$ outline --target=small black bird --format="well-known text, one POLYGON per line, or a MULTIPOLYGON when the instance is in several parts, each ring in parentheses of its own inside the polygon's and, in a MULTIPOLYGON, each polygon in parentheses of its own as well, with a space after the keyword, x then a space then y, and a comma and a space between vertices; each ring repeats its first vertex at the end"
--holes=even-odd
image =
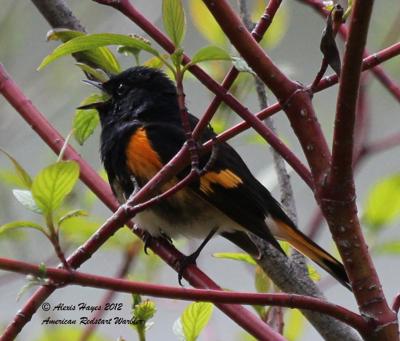
MULTIPOLYGON (((275 238, 287 241, 295 248, 318 264, 349 289, 349 281, 342 264, 299 231, 270 193, 252 174, 236 151, 228 143, 218 143, 215 156, 210 168, 199 178, 177 193, 136 215, 134 219, 135 223, 154 237, 174 238, 179 235, 205 239, 197 251, 183 261, 179 281, 186 264, 195 261, 202 248, 215 233, 220 234, 254 256, 258 256, 257 249, 246 232, 251 232, 284 252, 275 238)), ((179 150, 185 142, 185 135, 182 127, 175 85, 164 73, 158 70, 145 67, 132 67, 103 83, 88 82, 96 86, 111 97, 108 101, 84 106, 84 108, 98 108, 102 127, 101 140, 101 156, 112 188, 120 203, 124 203, 134 190, 146 184, 179 150)), ((161 192, 170 188, 186 175, 190 169, 190 166, 162 187, 161 192)), ((207 128, 201 137, 199 142, 204 142, 215 136, 211 128, 207 128)), ((201 156, 200 166, 204 167, 210 157, 210 153, 201 156)), ((193 128, 199 120, 190 114, 190 122, 193 128)))

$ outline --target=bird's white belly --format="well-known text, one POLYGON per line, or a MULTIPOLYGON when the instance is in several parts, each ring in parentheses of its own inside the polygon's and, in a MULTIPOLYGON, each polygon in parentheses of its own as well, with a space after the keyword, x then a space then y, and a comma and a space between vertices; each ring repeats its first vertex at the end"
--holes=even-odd
POLYGON ((209 204, 199 197, 199 200, 196 204, 196 210, 190 210, 194 213, 189 217, 185 217, 184 222, 176 216, 176 222, 172 223, 168 220, 164 218, 155 211, 150 209, 145 210, 137 214, 133 220, 140 228, 149 232, 152 236, 157 237, 163 234, 173 238, 179 237, 181 235, 188 238, 195 238, 204 239, 213 229, 218 228, 218 233, 227 232, 232 232, 236 230, 245 230, 241 226, 228 217, 220 211, 209 204))

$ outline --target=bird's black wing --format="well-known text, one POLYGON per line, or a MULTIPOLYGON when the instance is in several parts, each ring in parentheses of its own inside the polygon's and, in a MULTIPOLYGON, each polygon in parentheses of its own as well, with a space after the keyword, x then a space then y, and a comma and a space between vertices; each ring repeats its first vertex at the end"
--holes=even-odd
MULTIPOLYGON (((253 176, 242 159, 234 149, 226 143, 218 143, 216 150, 216 155, 208 171, 198 179, 189 184, 190 188, 200 196, 245 229, 257 235, 280 249, 279 244, 268 229, 265 220, 267 214, 285 221, 289 220, 278 204, 265 187, 260 184, 253 176)), ((165 164, 173 157, 185 142, 185 138, 182 130, 179 125, 172 123, 151 123, 146 126, 147 133, 155 149, 165 164)), ((211 138, 215 135, 211 129, 207 128, 201 139, 201 143, 211 138)), ((210 157, 210 153, 201 156, 201 166, 205 165, 210 157)), ((190 169, 187 168, 177 176, 182 179, 190 169)), ((191 116, 192 126, 198 120, 191 116)))

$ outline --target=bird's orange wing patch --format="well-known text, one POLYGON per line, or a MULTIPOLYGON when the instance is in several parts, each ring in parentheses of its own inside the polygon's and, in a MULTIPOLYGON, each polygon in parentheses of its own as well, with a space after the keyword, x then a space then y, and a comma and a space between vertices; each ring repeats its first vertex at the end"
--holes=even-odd
POLYGON ((229 170, 222 170, 217 172, 211 171, 213 172, 208 172, 200 178, 200 190, 204 193, 208 194, 213 192, 212 184, 217 184, 221 186, 226 189, 236 188, 243 183, 242 179, 231 171, 229 170))
POLYGON ((162 167, 162 163, 157 152, 153 148, 147 136, 146 131, 143 127, 137 129, 131 137, 129 142, 127 146, 126 153, 127 164, 129 168, 135 176, 142 178, 147 180, 154 176, 162 167))

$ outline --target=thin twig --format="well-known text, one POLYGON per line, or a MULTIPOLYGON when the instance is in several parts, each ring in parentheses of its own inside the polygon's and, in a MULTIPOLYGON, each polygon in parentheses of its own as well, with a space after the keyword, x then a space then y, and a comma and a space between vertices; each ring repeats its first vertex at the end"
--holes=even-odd
MULTIPOLYGON (((128 246, 127 250, 125 251, 123 261, 118 270, 114 278, 124 278, 129 272, 133 262, 138 254, 142 246, 142 242, 139 240, 135 240, 132 244, 128 246)), ((84 330, 80 338, 80 341, 84 341, 88 340, 97 326, 96 324, 89 324, 84 330)), ((98 305, 99 306, 104 307, 106 303, 111 302, 117 292, 113 290, 109 290, 103 297, 98 305)), ((94 312, 89 319, 99 319, 105 314, 105 310, 101 309, 94 312)))
MULTIPOLYGON (((289 274, 297 280, 279 280, 279 287, 286 292, 294 292, 309 295, 316 295, 316 297, 323 297, 322 293, 318 290, 314 282, 310 280, 304 256, 296 251, 293 252, 289 262, 283 262, 278 264, 270 259, 276 259, 270 253, 275 253, 271 249, 270 245, 258 239, 257 242, 262 245, 262 250, 269 252, 264 255, 258 263, 263 268, 266 273, 273 273, 272 280, 278 278, 283 279, 289 274), (264 268, 269 265, 272 268, 264 268), (290 270, 285 266, 291 266, 290 270)), ((312 324, 326 340, 336 340, 340 338, 346 338, 348 341, 353 340, 359 340, 359 338, 348 326, 326 316, 321 314, 302 310, 303 314, 309 319, 312 324)), ((297 223, 297 217, 292 187, 290 181, 290 177, 286 169, 285 163, 278 153, 273 150, 273 157, 281 192, 281 201, 292 221, 297 223)), ((258 98, 261 109, 268 106, 266 93, 264 83, 257 77, 255 81, 258 98)), ((241 14, 247 27, 252 26, 251 21, 246 9, 246 0, 239 0, 241 14)), ((272 118, 267 118, 266 123, 275 134, 272 118)), ((282 316, 279 312, 273 315, 278 319, 277 326, 283 327, 279 320, 282 316)))
MULTIPOLYGON (((394 96, 397 101, 400 101, 400 86, 393 80, 392 80, 384 70, 384 69, 378 66, 371 70, 371 71, 388 91, 394 96)), ((310 6, 320 14, 325 17, 330 13, 325 9, 325 5, 322 0, 297 0, 300 2, 306 4, 310 6)), ((341 25, 339 31, 339 32, 342 37, 344 41, 347 41, 348 33, 347 28, 343 25, 341 25)), ((363 54, 364 58, 368 58, 371 56, 366 48, 363 54)))
MULTIPOLYGON (((45 271, 45 276, 56 282, 66 283, 131 293, 133 292, 142 295, 195 301, 204 301, 218 303, 229 303, 238 304, 282 306, 292 308, 303 308, 315 310, 332 316, 364 333, 368 331, 368 324, 363 320, 361 316, 338 305, 330 303, 320 299, 306 296, 283 293, 268 294, 224 291, 220 290, 182 288, 174 286, 166 286, 96 275, 92 274, 88 274, 74 270, 70 272, 66 270, 57 268, 47 267, 45 271)), ((0 269, 39 276, 43 276, 43 268, 39 266, 21 261, 0 257, 0 269)))
MULTIPOLYGON (((244 119, 272 146, 280 153, 291 166, 304 180, 312 188, 312 179, 310 173, 307 168, 281 140, 273 133, 243 105, 197 65, 192 65, 187 69, 192 73, 211 91, 221 98, 228 105, 244 119)), ((127 0, 110 1, 108 0, 93 0, 95 2, 113 7, 120 11, 139 26, 161 46, 169 53, 173 53, 175 49, 174 45, 165 34, 149 21, 127 0)), ((183 54, 182 62, 185 65, 190 63, 190 59, 187 55, 183 54)), ((281 73, 276 67, 276 76, 281 73)), ((274 75, 269 76, 272 79, 274 75)))
POLYGON ((340 80, 336 112, 332 153, 332 163, 331 170, 322 194, 321 207, 324 213, 352 284, 354 294, 362 314, 374 320, 376 324, 375 333, 368 338, 372 339, 389 340, 397 334, 397 318, 388 305, 381 287, 379 279, 374 266, 357 216, 356 197, 353 173, 354 130, 356 109, 362 64, 362 59, 374 0, 356 0, 353 4, 353 8, 349 33, 343 60, 343 67, 340 80))
MULTIPOLYGON (((127 211, 124 206, 119 208, 109 187, 89 165, 86 161, 81 158, 72 147, 68 146, 65 150, 64 158, 74 160, 79 163, 81 172, 81 179, 115 214, 89 239, 69 257, 68 261, 72 268, 77 268, 83 263, 122 226, 128 221, 127 211)), ((65 143, 62 136, 56 131, 7 74, 0 63, 0 91, 43 140, 58 154, 65 143)), ((14 339, 37 310, 42 302, 53 293, 56 288, 52 286, 45 286, 37 290, 5 329, 0 341, 14 339)), ((264 335, 270 335, 271 330, 259 319, 241 306, 234 306, 227 304, 221 304, 217 306, 250 333, 256 337, 263 339, 264 335)), ((132 206, 148 199, 158 186, 169 180, 179 169, 177 160, 183 161, 188 155, 187 150, 184 146, 171 161, 137 193, 131 202, 132 206)), ((179 271, 178 264, 183 255, 164 240, 152 239, 148 246, 170 266, 179 271)), ((205 287, 220 290, 219 286, 210 279, 195 266, 191 265, 186 269, 184 276, 194 287, 205 287)), ((136 229, 135 233, 142 237, 142 231, 136 229)), ((131 223, 126 224, 132 228, 131 223)))

